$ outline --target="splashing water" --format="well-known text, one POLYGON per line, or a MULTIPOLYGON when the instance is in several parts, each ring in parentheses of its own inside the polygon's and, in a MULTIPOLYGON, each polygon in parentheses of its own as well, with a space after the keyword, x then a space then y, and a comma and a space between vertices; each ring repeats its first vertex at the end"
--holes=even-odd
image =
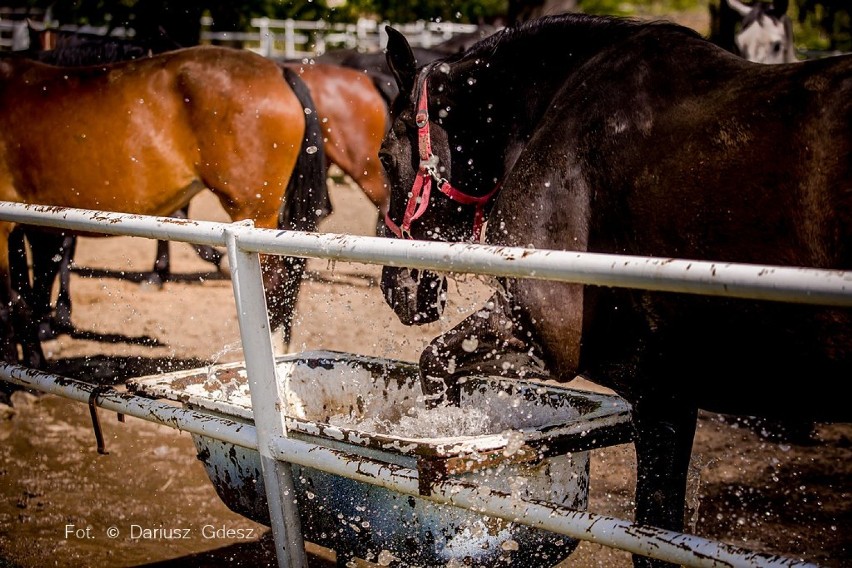
MULTIPOLYGON (((499 435, 506 440, 505 455, 510 456, 523 448, 524 440, 523 430, 562 423, 577 416, 580 411, 570 406, 532 405, 524 403, 525 397, 501 384, 485 389, 475 389, 464 397, 461 406, 443 405, 428 408, 418 380, 390 367, 382 372, 347 362, 337 361, 330 365, 313 366, 284 361, 277 365, 278 378, 281 382, 285 414, 294 418, 361 432, 415 439, 428 439, 491 435, 499 435)), ((244 408, 252 407, 245 367, 208 367, 206 375, 200 382, 182 386, 183 392, 201 397, 234 403, 244 408)), ((227 346, 215 355, 217 359, 242 347, 237 342, 227 346)))

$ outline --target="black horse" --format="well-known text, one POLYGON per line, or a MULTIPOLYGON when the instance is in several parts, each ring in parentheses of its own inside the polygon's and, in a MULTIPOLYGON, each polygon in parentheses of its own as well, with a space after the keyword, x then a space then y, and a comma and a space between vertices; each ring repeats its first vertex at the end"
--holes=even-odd
MULTIPOLYGON (((661 257, 852 270, 852 57, 837 57, 803 63, 767 66, 744 61, 677 25, 571 14, 544 18, 497 33, 465 51, 418 68, 404 36, 389 28, 388 58, 400 90, 380 156, 392 184, 387 233, 406 238, 455 241, 480 240, 499 245, 661 257)), ((836 391, 852 377, 852 309, 505 278, 486 307, 431 343, 420 358, 424 389, 438 401, 458 399, 460 377, 473 374, 540 374, 568 382, 580 374, 619 393, 632 404, 637 466, 636 522, 683 531, 686 480, 698 410, 823 422, 852 420, 852 405, 836 391)), ((381 281, 386 300, 404 324, 424 324, 439 317, 447 287, 442 275, 386 266, 381 281)), ((655 562, 636 556, 637 566, 655 562)))

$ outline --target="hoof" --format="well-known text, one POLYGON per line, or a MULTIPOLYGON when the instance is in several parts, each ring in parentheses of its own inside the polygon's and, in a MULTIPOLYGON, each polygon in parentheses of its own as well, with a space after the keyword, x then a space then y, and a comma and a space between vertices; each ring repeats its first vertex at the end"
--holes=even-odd
POLYGON ((147 277, 141 284, 142 288, 147 289, 153 288, 158 290, 162 290, 164 286, 165 281, 167 281, 166 277, 155 272, 151 272, 147 277))

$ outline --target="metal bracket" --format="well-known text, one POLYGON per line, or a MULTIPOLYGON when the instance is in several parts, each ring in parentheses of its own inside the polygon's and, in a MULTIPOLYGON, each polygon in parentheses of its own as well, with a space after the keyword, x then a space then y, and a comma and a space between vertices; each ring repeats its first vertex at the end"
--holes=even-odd
MULTIPOLYGON (((110 388, 101 386, 94 388, 89 397, 88 403, 94 431, 97 443, 97 452, 101 455, 108 455, 109 453, 106 449, 102 429, 99 418, 96 402, 97 398, 107 390, 110 388)), ((123 421, 123 415, 120 415, 119 421, 123 421)))

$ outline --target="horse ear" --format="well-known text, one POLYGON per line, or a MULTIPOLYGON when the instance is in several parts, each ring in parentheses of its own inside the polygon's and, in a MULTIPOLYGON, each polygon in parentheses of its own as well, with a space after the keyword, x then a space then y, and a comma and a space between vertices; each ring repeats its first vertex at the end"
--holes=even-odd
POLYGON ((410 46, 407 40, 403 34, 390 26, 386 26, 386 31, 388 35, 388 40, 386 57, 388 65, 395 78, 401 92, 413 93, 416 74, 416 64, 414 56, 410 46))
POLYGON ((725 0, 728 6, 732 9, 738 13, 741 17, 745 17, 752 10, 751 6, 746 5, 738 0, 725 0))

